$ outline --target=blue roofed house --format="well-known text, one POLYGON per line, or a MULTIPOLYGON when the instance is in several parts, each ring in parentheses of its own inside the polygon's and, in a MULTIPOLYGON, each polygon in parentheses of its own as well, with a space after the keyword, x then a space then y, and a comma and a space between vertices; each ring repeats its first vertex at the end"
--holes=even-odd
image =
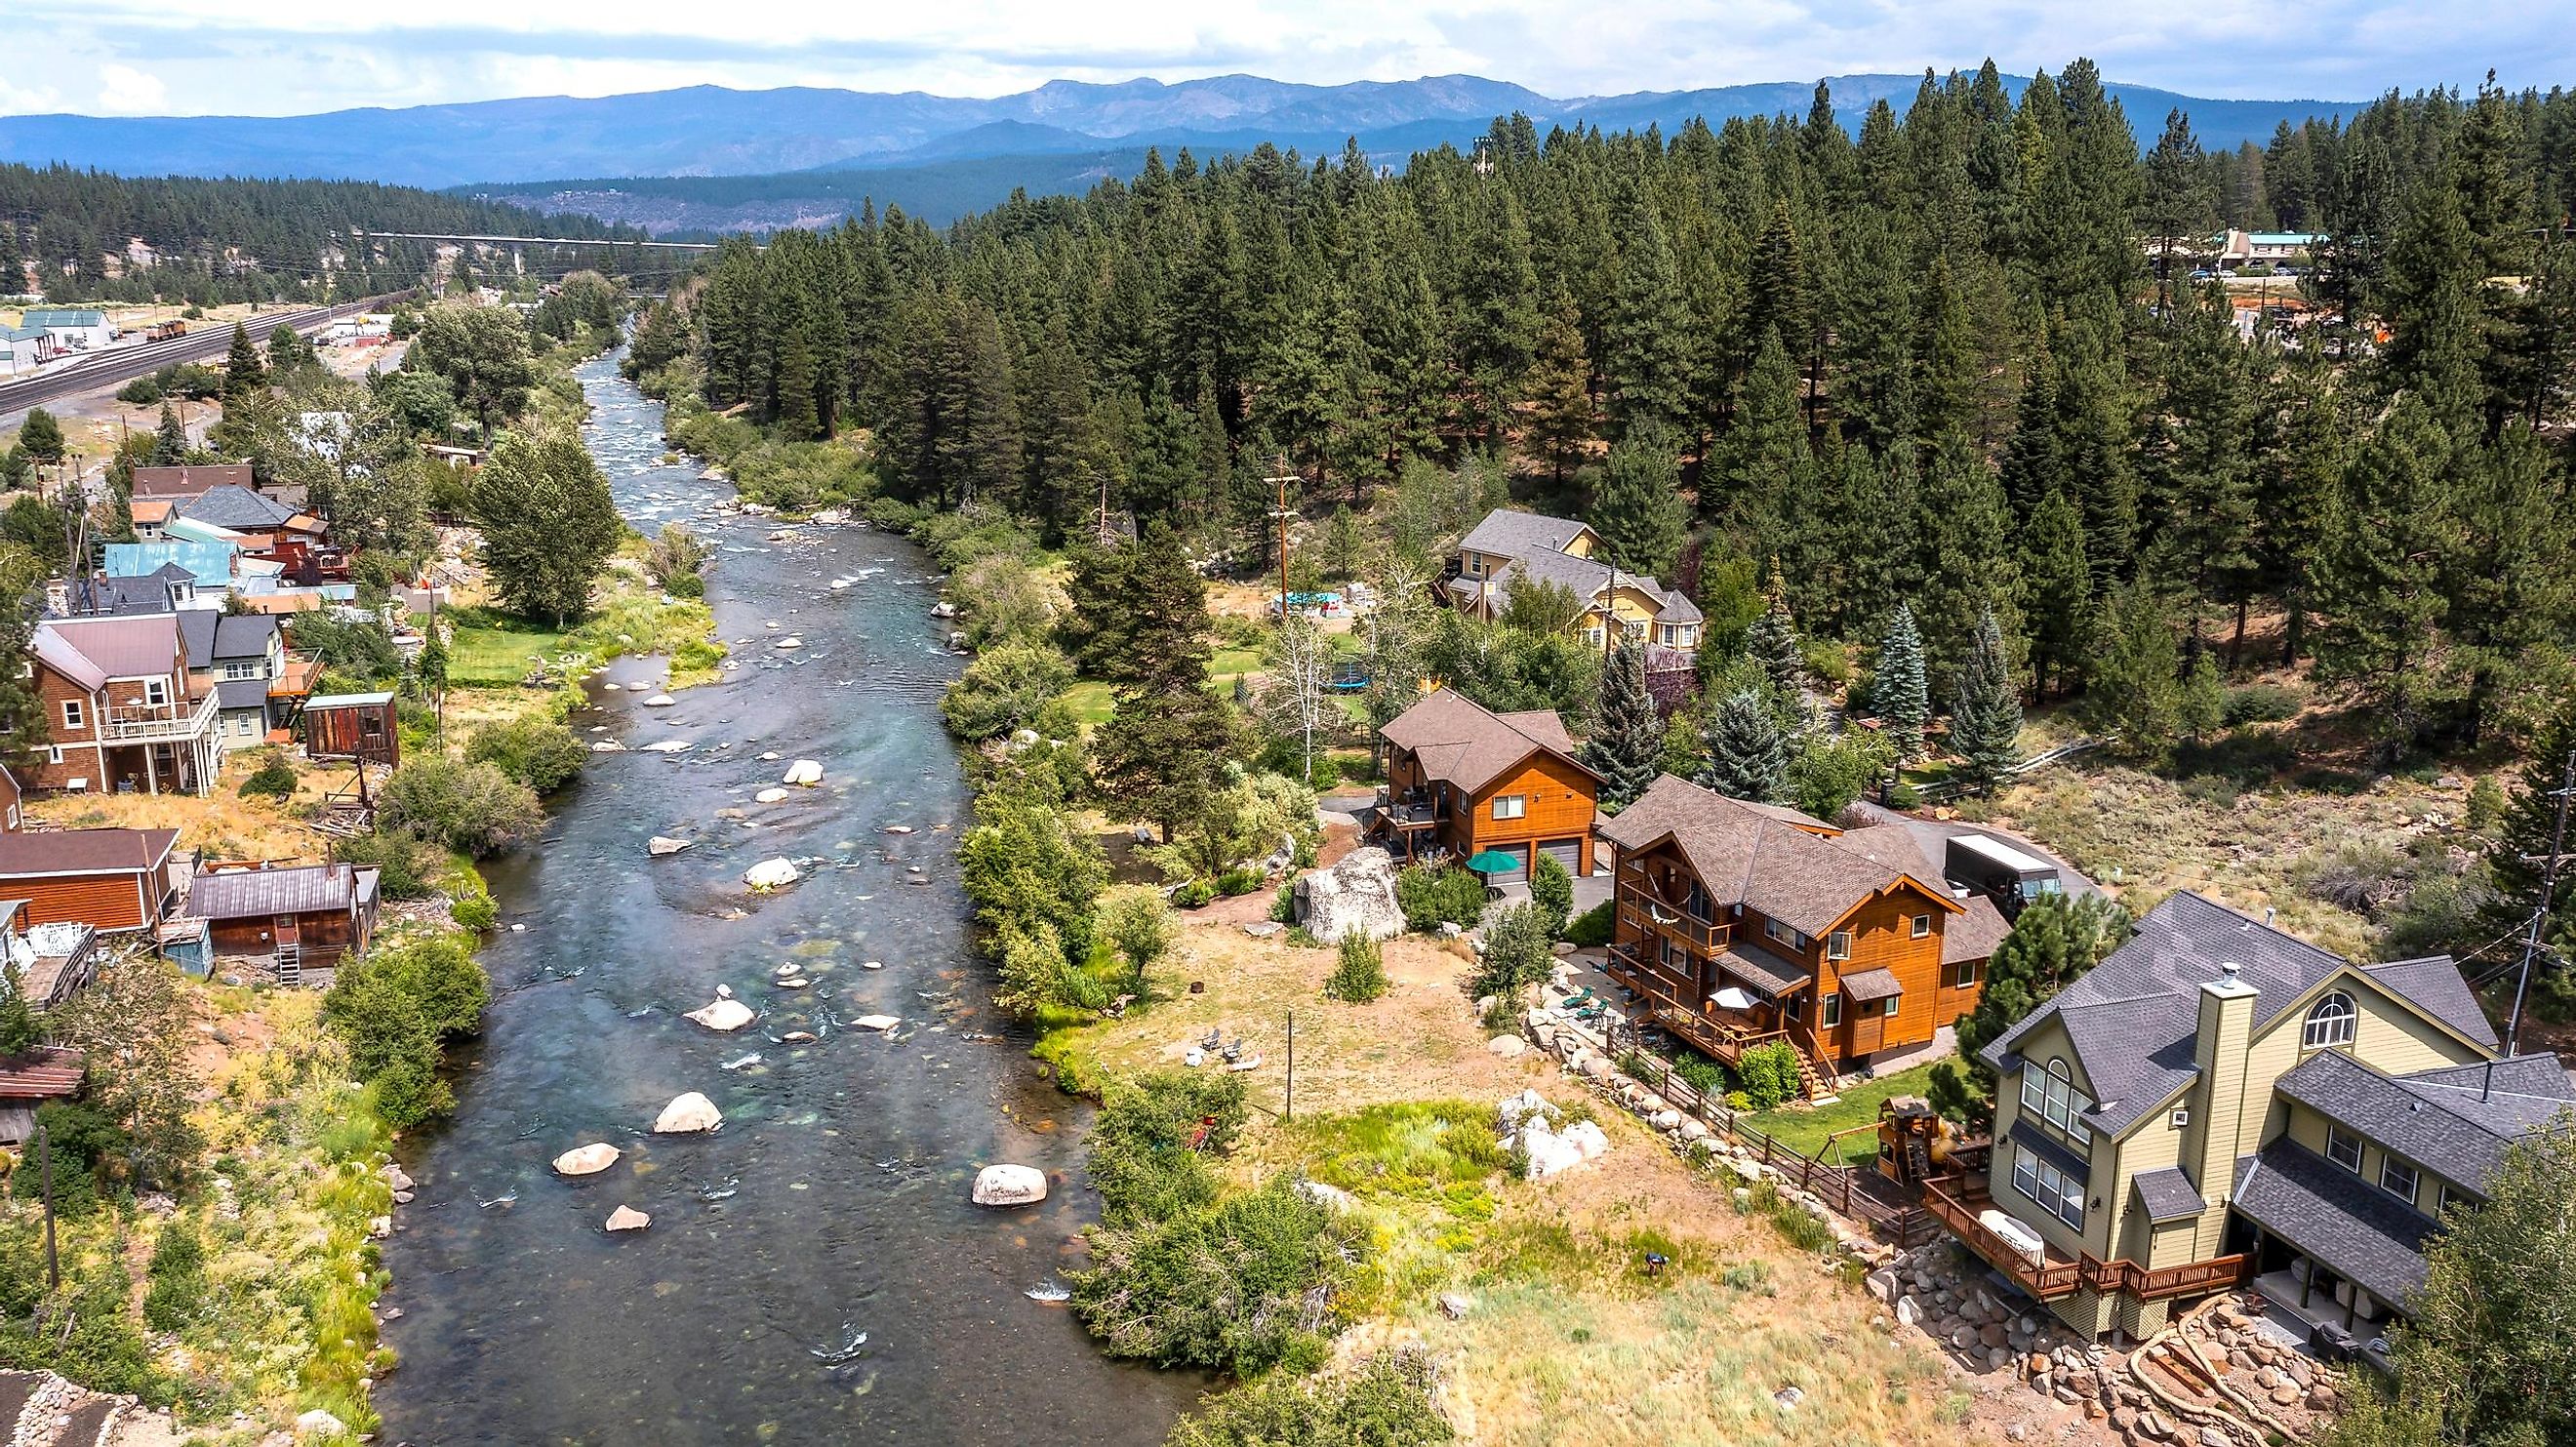
POLYGON ((231 543, 172 539, 150 542, 105 544, 103 570, 111 579, 148 577, 173 563, 188 573, 199 596, 217 599, 232 585, 237 549, 231 543))
POLYGON ((2172 1302, 2257 1281, 2264 1296, 2310 1322, 2370 1337, 2369 1324, 2399 1313, 2426 1278, 2422 1250, 2446 1207, 2475 1203, 2510 1142, 2576 1106, 2576 1090, 2553 1054, 2508 1057, 2459 968, 2447 957, 2383 963, 2350 962, 2187 890, 2147 913, 2129 942, 1987 1047, 1982 1059, 1998 1076, 1993 1158, 1987 1172, 1930 1183, 1923 1200, 1973 1251, 2079 1331, 2147 1336, 2167 1322, 2172 1302))
POLYGON ((108 347, 116 337, 116 330, 103 311, 85 308, 30 308, 23 313, 19 326, 40 330, 52 338, 59 351, 84 351, 108 347))

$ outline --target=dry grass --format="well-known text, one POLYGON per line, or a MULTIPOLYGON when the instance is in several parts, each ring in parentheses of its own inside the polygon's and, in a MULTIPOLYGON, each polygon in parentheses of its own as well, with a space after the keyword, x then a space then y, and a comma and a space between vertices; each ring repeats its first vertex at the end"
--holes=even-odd
POLYGON ((1361 1008, 1320 998, 1332 953, 1244 936, 1236 924, 1194 920, 1157 976, 1150 1010, 1052 1036, 1046 1052, 1091 1079, 1168 1066, 1214 1026, 1264 1055, 1251 1098, 1269 1111, 1282 1105, 1286 1013, 1297 1013, 1297 1122, 1285 1125, 1258 1111, 1230 1165, 1246 1184, 1291 1167, 1353 1190, 1371 1226, 1372 1259, 1350 1302, 1359 1319, 1338 1343, 1345 1359, 1397 1341, 1426 1342, 1446 1363, 1444 1402, 1464 1439, 1481 1443, 1726 1444, 1904 1444, 1960 1441, 1962 1429, 1945 1419, 1944 1365, 1876 1328, 1872 1302, 1783 1240, 1762 1217, 1737 1215, 1726 1196, 1623 1114, 1601 1107, 1541 1057, 1497 1058, 1457 984, 1468 962, 1418 937, 1388 942, 1389 995, 1361 1008), (1542 1183, 1522 1183, 1495 1169, 1488 1129, 1492 1102, 1526 1086, 1599 1120, 1614 1142, 1606 1160, 1542 1183), (1453 1322, 1437 1306, 1442 1292, 1464 1293, 1473 1305, 1453 1322), (1794 1410, 1776 1406, 1772 1393, 1793 1384, 1807 1395, 1794 1410), (1642 1270, 1648 1250, 1673 1262, 1652 1279, 1642 1270))
POLYGON ((64 827, 174 828, 181 831, 180 846, 219 858, 286 860, 324 858, 330 840, 304 820, 326 791, 347 787, 353 777, 345 766, 335 769, 302 759, 291 750, 280 751, 299 775, 299 790, 291 801, 241 797, 236 790, 265 757, 265 749, 234 751, 214 791, 204 798, 181 794, 69 795, 29 799, 25 811, 36 819, 64 827))

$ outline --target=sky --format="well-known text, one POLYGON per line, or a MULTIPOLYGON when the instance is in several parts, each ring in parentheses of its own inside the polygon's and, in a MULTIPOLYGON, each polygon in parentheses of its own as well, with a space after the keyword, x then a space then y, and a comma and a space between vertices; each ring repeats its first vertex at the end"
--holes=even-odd
POLYGON ((442 0, 401 10, 280 0, 5 0, 0 27, 19 62, 0 69, 0 115, 62 111, 100 115, 283 114, 558 94, 593 96, 712 83, 747 89, 799 85, 995 97, 1054 79, 1171 81, 1236 72, 1320 84, 1470 72, 1562 98, 1973 65, 1990 55, 2013 74, 2090 55, 2108 78, 2211 97, 2346 100, 2432 85, 2472 87, 2490 67, 2508 87, 2576 82, 2576 0, 2308 0, 2270 7, 2151 4, 2133 0, 1576 0, 1134 0, 1118 4, 1025 0, 853 5, 816 0, 620 0, 614 5, 535 6, 526 0, 442 0))

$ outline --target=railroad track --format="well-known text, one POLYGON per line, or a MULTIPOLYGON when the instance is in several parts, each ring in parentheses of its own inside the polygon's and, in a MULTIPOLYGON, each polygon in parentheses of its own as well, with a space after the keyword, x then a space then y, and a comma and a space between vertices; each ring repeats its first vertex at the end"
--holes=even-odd
MULTIPOLYGON (((189 335, 105 350, 27 377, 0 383, 0 421, 7 421, 30 408, 67 398, 110 389, 172 365, 221 358, 229 349, 231 328, 214 324, 189 335)), ((409 293, 394 293, 328 307, 270 314, 262 319, 256 340, 264 343, 266 335, 282 322, 307 335, 339 320, 368 311, 385 309, 409 293)))

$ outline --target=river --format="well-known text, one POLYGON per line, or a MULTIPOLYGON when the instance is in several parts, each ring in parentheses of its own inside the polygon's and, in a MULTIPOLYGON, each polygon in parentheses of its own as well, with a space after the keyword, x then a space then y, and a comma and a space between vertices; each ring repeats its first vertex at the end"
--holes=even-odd
POLYGON ((1105 1361, 1062 1307, 1024 1294, 1061 1278, 1092 1205, 1079 1173, 1082 1113, 1041 1079, 989 1004, 986 970, 970 957, 951 855, 969 803, 935 700, 957 667, 928 611, 938 594, 925 557, 905 541, 858 528, 793 528, 801 542, 771 542, 775 520, 715 512, 728 489, 660 458, 662 409, 617 376, 613 356, 578 370, 592 409, 585 433, 629 521, 646 532, 682 520, 718 547, 709 598, 741 667, 661 710, 637 706, 663 672, 660 660, 622 660, 572 726, 586 739, 690 740, 687 753, 602 753, 560 800, 544 843, 489 871, 505 923, 483 954, 497 998, 459 1074, 455 1117, 405 1142, 404 1163, 419 1185, 388 1248, 387 1340, 401 1360, 377 1395, 388 1442, 540 1444, 1158 1442, 1203 1383, 1105 1361), (1002 1212, 968 1204, 974 1171, 996 1160, 1037 1165, 1055 1182, 1044 1206, 1002 1212), (726 1121, 712 1136, 653 1137, 643 1133, 666 1102, 691 1089, 712 1097, 726 1121), (723 1037, 682 1019, 722 985, 764 1013, 754 1027, 723 1037), (803 883, 756 900, 738 882, 749 865, 779 855, 812 862, 803 883), (552 1175, 551 1157, 592 1140, 627 1152, 607 1173, 576 1181, 552 1175), (752 800, 799 757, 822 762, 827 782, 772 806, 752 800), (650 1230, 609 1236, 601 1223, 620 1204, 650 1213, 650 1230), (648 860, 644 844, 657 832, 696 839, 686 853, 648 860), (815 982, 802 992, 770 984, 774 968, 793 959, 815 982), (904 1018, 888 1036, 834 1024, 873 1012, 904 1018))

